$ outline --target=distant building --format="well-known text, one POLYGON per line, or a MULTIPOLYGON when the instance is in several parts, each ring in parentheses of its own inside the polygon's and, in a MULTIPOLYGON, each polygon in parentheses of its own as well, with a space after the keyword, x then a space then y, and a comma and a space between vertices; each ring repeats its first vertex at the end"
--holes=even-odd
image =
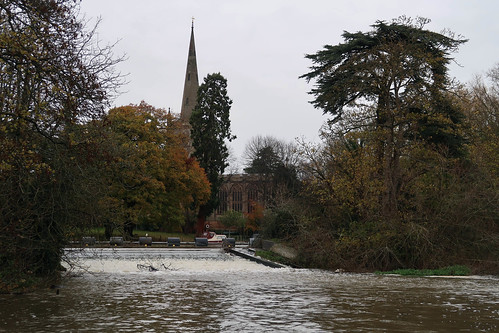
POLYGON ((230 210, 240 212, 246 215, 253 213, 256 205, 259 205, 263 207, 270 194, 270 189, 269 182, 264 180, 260 175, 254 174, 233 174, 224 176, 224 182, 219 190, 218 197, 220 201, 220 205, 207 220, 208 222, 218 221, 221 215, 230 210))
MULTIPOLYGON (((222 227, 219 222, 219 217, 229 210, 237 211, 246 214, 252 213, 256 203, 263 206, 268 191, 265 185, 266 183, 259 175, 251 174, 236 174, 232 175, 224 175, 224 181, 219 192, 220 205, 206 221, 214 229, 221 229, 222 227)), ((197 91, 199 87, 199 83, 194 36, 194 24, 192 24, 184 87, 181 110, 180 119, 184 122, 186 130, 190 130, 189 120, 193 110, 197 102, 197 91)))

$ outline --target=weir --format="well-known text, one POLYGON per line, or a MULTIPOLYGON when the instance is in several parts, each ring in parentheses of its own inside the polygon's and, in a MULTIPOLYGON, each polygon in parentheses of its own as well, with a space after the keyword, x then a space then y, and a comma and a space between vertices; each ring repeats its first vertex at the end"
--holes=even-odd
POLYGON ((77 272, 106 272, 111 273, 116 272, 165 271, 203 272, 249 271, 255 271, 277 268, 284 268, 285 266, 251 255, 241 248, 235 249, 222 249, 220 245, 216 247, 119 247, 67 248, 65 252, 67 260, 65 267, 77 272))
MULTIPOLYGON (((167 242, 153 242, 151 237, 140 237, 138 242, 125 242, 122 237, 111 237, 110 242, 96 242, 95 238, 91 237, 84 237, 81 243, 82 247, 95 249, 112 247, 118 249, 118 248, 122 249, 126 248, 131 249, 145 247, 149 247, 147 254, 156 255, 167 248, 178 250, 179 248, 188 249, 220 249, 229 254, 243 258, 271 268, 283 268, 287 266, 253 255, 255 253, 248 251, 248 246, 241 246, 241 243, 236 249, 236 243, 234 238, 225 238, 222 243, 211 243, 205 238, 195 238, 195 242, 181 242, 179 238, 169 237, 167 242), (160 252, 157 251, 158 248, 163 248, 160 252), (150 247, 154 246, 154 250, 150 247)), ((120 250, 123 254, 131 251, 120 250)))
POLYGON ((276 268, 285 268, 286 266, 281 264, 264 259, 247 252, 240 250, 242 249, 238 249, 232 248, 234 249, 229 249, 228 251, 233 254, 241 257, 245 259, 250 260, 269 267, 276 268))

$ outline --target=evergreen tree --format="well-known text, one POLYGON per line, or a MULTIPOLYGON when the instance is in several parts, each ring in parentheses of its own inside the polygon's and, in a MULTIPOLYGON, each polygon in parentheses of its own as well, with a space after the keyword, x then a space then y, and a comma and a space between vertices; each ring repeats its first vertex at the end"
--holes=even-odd
MULTIPOLYGON (((369 32, 343 33, 344 43, 325 46, 322 51, 306 56, 314 62, 311 71, 301 77, 317 82, 311 92, 315 98, 311 103, 333 117, 329 128, 324 130, 325 146, 318 150, 310 149, 309 175, 305 179, 306 207, 314 206, 317 211, 309 228, 314 231, 301 239, 320 237, 321 245, 330 243, 328 261, 356 269, 386 269, 404 267, 421 267, 455 263, 467 258, 490 258, 487 250, 495 241, 488 242, 478 230, 470 198, 469 144, 465 144, 472 136, 466 134, 464 111, 467 107, 457 99, 458 93, 448 75, 448 66, 452 53, 466 40, 449 33, 436 33, 423 29, 429 20, 420 18, 413 20, 404 17, 389 23, 377 21, 369 32)), ((492 217, 485 224, 490 231, 495 228, 492 217)), ((320 252, 309 243, 311 257, 320 252)))
POLYGON ((198 89, 197 103, 190 118, 191 130, 191 137, 194 150, 194 155, 199 162, 200 166, 205 170, 207 177, 211 184, 211 196, 209 201, 199 209, 197 231, 200 232, 204 224, 206 218, 218 205, 217 195, 223 179, 222 176, 228 164, 228 160, 229 154, 226 142, 234 140, 236 137, 231 134, 229 114, 232 101, 227 95, 227 80, 219 73, 209 74, 198 89))
POLYGON ((411 143, 419 142, 428 147, 432 147, 445 152, 451 156, 458 156, 462 153, 464 141, 459 129, 463 114, 451 103, 447 93, 451 83, 447 73, 451 53, 467 40, 428 31, 423 28, 430 21, 419 17, 416 21, 403 17, 390 23, 379 21, 372 26, 373 30, 369 32, 343 33, 345 42, 334 46, 326 45, 322 51, 305 56, 314 62, 310 72, 301 77, 309 80, 316 80, 316 86, 309 92, 316 97, 311 104, 334 116, 332 123, 336 122, 343 118, 349 118, 350 123, 345 132, 362 128, 370 132, 372 140, 376 142, 376 153, 379 164, 379 176, 384 182, 384 192, 381 197, 383 209, 386 216, 396 217, 401 184, 401 158, 411 143), (359 115, 364 115, 365 119, 359 119, 359 115))

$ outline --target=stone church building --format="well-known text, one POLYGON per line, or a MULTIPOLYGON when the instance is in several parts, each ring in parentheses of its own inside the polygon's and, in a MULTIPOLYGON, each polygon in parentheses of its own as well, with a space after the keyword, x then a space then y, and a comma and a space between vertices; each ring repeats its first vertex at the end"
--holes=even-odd
MULTIPOLYGON (((224 229, 219 221, 219 217, 227 211, 231 210, 240 212, 246 215, 252 213, 256 204, 263 206, 264 202, 266 189, 264 183, 259 175, 251 174, 233 174, 224 176, 224 182, 220 189, 219 194, 220 205, 206 221, 212 230, 220 230, 224 229)), ((184 122, 186 127, 189 128, 189 120, 197 101, 197 91, 199 87, 199 80, 197 66, 194 33, 194 24, 192 24, 184 86, 180 118, 184 122)))

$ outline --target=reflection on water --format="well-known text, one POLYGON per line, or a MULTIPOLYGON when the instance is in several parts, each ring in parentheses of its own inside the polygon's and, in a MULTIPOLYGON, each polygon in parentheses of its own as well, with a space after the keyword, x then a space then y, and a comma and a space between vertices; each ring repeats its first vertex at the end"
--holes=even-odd
POLYGON ((0 295, 0 332, 7 332, 197 332, 203 331, 270 332, 275 331, 290 332, 414 332, 499 331, 499 279, 491 277, 445 278, 421 278, 390 276, 378 276, 370 274, 335 274, 319 270, 275 269, 225 254, 218 249, 205 250, 142 248, 138 249, 97 250, 71 254, 83 267, 75 277, 65 279, 58 295, 52 289, 25 295, 0 295), (159 271, 140 270, 136 264, 156 267, 159 271))

